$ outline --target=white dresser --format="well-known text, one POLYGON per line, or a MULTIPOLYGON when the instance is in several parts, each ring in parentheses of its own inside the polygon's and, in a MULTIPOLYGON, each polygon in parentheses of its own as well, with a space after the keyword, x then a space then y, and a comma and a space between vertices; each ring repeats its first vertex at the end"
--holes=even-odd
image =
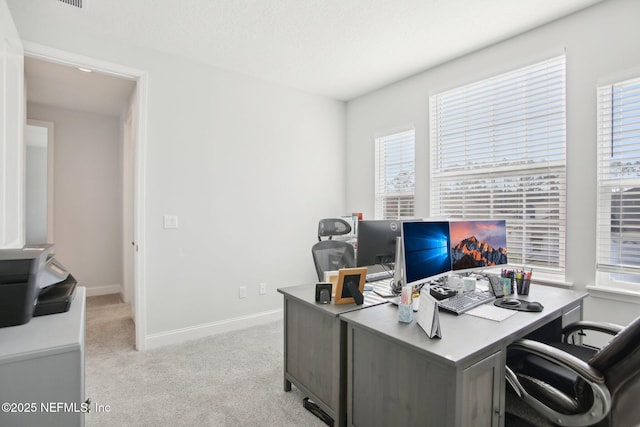
POLYGON ((86 291, 84 287, 77 287, 69 312, 35 317, 26 324, 18 326, 0 328, 0 408, 0 426, 24 427, 53 426, 67 427, 84 426, 83 404, 85 400, 84 349, 85 345, 85 303, 86 291))

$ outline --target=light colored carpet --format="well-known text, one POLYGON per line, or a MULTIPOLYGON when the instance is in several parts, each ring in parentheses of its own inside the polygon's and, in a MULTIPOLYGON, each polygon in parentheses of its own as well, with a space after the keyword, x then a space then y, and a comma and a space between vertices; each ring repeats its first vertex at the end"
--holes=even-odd
POLYGON ((87 298, 86 347, 85 359, 86 387, 85 394, 94 404, 111 407, 108 412, 90 412, 85 418, 87 427, 115 426, 327 426, 302 407, 303 395, 295 388, 286 394, 283 389, 283 321, 278 321, 246 329, 143 352, 134 351, 134 328, 129 306, 120 302, 118 295, 87 298))

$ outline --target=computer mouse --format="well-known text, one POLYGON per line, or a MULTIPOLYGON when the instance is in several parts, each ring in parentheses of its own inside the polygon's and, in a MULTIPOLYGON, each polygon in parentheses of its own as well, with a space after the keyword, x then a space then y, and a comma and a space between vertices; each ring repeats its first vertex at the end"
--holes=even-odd
POLYGON ((502 305, 511 306, 518 306, 521 304, 520 300, 512 298, 506 298, 502 300, 502 305))
POLYGON ((527 310, 530 311, 532 311, 539 312, 543 310, 543 307, 541 303, 537 302, 529 302, 527 306, 527 310))
POLYGON ((371 285, 365 284, 364 289, 364 291, 373 291, 374 289, 375 288, 371 285))

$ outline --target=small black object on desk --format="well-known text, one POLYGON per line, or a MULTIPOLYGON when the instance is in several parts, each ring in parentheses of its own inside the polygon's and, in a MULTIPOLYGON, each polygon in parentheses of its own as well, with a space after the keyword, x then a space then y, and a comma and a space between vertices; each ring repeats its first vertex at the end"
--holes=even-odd
POLYGON ((435 285, 430 287, 430 295, 434 297, 437 300, 442 300, 448 298, 457 294, 457 291, 453 289, 446 287, 438 285, 435 285))
POLYGON ((502 298, 494 301, 494 305, 503 308, 520 311, 533 312, 538 312, 542 311, 544 307, 541 303, 534 301, 530 301, 522 300, 514 298, 502 298))
POLYGON ((327 304, 331 302, 331 298, 332 284, 330 283, 317 283, 315 291, 315 301, 323 304, 327 304))

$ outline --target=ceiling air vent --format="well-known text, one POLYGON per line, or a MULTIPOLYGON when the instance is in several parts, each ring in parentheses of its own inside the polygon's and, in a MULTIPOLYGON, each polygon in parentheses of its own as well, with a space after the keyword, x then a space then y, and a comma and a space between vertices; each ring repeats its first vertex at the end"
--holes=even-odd
POLYGON ((60 2, 71 5, 76 7, 81 8, 83 7, 83 0, 59 0, 60 2))

